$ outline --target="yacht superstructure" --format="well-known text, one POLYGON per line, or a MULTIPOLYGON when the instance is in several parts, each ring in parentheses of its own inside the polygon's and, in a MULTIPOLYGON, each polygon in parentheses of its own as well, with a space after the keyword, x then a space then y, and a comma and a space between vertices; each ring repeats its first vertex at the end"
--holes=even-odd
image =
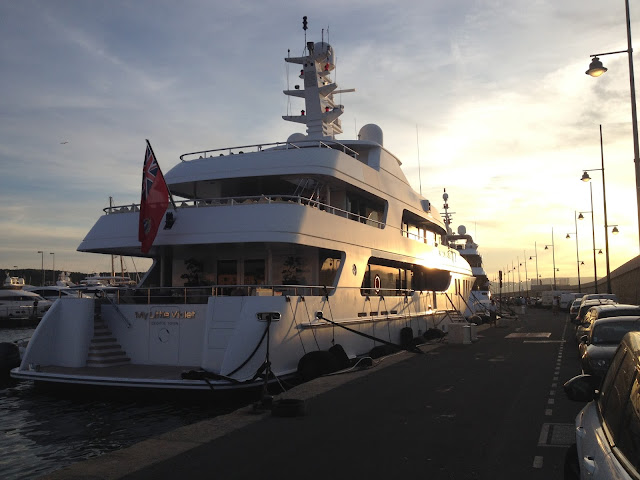
POLYGON ((464 317, 469 318, 475 315, 488 316, 491 296, 490 291, 490 282, 482 264, 482 257, 478 249, 478 245, 468 233, 464 225, 459 225, 457 229, 457 234, 454 234, 451 227, 453 212, 449 211, 448 199, 449 197, 445 189, 443 194, 444 206, 444 220, 447 232, 446 238, 449 246, 459 252, 462 257, 469 262, 475 280, 464 311, 464 317))
POLYGON ((283 115, 285 120, 306 125, 306 134, 296 132, 283 142, 197 151, 180 156, 180 162, 163 176, 176 202, 170 206, 149 253, 142 254, 138 239, 139 205, 109 206, 78 247, 79 251, 153 258, 153 264, 137 287, 119 291, 116 298, 63 298, 55 303, 32 337, 20 367, 12 371, 12 377, 45 382, 115 386, 191 389, 234 389, 262 383, 266 371, 279 378, 297 374, 301 359, 339 344, 350 359, 365 354, 381 343, 399 344, 402 329, 416 336, 431 328, 447 329, 469 297, 474 281, 472 269, 460 253, 446 243, 446 226, 434 205, 411 188, 396 157, 384 148, 382 130, 373 123, 362 127, 356 140, 336 140, 344 107, 336 103, 337 84, 330 78, 335 68, 335 52, 328 42, 308 42, 301 57, 285 57, 285 61, 299 66, 301 84, 283 93, 305 100, 300 115, 283 115))

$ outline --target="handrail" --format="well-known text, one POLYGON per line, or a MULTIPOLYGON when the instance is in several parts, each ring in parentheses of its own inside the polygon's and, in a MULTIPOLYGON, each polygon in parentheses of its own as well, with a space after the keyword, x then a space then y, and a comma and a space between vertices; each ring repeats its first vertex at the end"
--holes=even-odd
MULTIPOLYGON (((181 200, 177 201, 177 208, 195 208, 231 206, 266 203, 295 203, 320 209, 334 215, 345 217, 349 219, 376 226, 381 229, 385 228, 386 224, 382 222, 365 217, 303 196, 289 195, 257 195, 253 196, 223 197, 194 199, 188 200, 181 200)), ((103 210, 107 215, 113 214, 134 212, 139 210, 139 204, 134 204, 130 205, 105 207, 103 210)))
MULTIPOLYGON (((131 328, 132 326, 131 322, 130 322, 118 307, 118 304, 108 295, 104 295, 104 297, 115 309, 121 318, 123 319, 127 326, 127 328, 131 328)), ((117 293, 117 298, 119 301, 120 294, 120 290, 118 290, 117 293)))
MULTIPOLYGON (((241 154, 245 153, 242 149, 255 148, 256 152, 264 151, 264 147, 272 147, 276 149, 283 147, 286 149, 293 148, 297 149, 321 147, 340 150, 344 153, 355 158, 360 154, 346 145, 336 141, 325 139, 309 139, 292 142, 277 142, 239 146, 233 147, 227 147, 215 149, 210 149, 182 154, 179 158, 183 162, 190 161, 196 159, 186 159, 185 157, 193 155, 199 155, 198 159, 208 158, 213 158, 213 153, 221 152, 228 152, 228 155, 241 154)), ((220 153, 218 156, 226 156, 220 153)))
MULTIPOLYGON (((108 299, 114 304, 149 304, 156 303, 179 304, 192 304, 207 303, 209 297, 230 296, 321 296, 332 295, 337 288, 320 285, 263 284, 235 284, 233 285, 214 285, 190 286, 125 288, 119 289, 115 299, 108 299)), ((382 288, 378 289, 366 287, 340 287, 344 290, 349 289, 360 291, 361 295, 368 298, 401 297, 411 296, 418 291, 413 289, 399 288, 382 288)), ((441 292, 446 295, 456 312, 461 313, 455 307, 451 299, 446 292, 441 292)))

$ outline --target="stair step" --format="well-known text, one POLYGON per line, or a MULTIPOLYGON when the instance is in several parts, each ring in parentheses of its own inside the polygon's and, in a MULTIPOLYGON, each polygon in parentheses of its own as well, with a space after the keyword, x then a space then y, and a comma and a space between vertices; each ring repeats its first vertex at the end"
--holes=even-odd
POLYGON ((102 319, 98 312, 94 317, 94 333, 87 356, 87 361, 86 365, 89 367, 104 367, 124 365, 130 364, 131 360, 113 335, 108 326, 102 319))

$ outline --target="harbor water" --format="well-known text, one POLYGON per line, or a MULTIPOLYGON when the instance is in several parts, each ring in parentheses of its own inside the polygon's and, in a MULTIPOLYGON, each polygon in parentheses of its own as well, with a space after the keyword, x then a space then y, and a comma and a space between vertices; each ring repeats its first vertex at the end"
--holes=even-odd
MULTIPOLYGON (((70 464, 123 448, 173 429, 232 411, 251 402, 250 396, 218 398, 208 394, 172 395, 133 395, 128 389, 114 392, 77 389, 70 391, 51 391, 38 388, 31 382, 19 382, 0 386, 0 476, 4 480, 32 479, 59 469, 70 464)), ((34 329, 0 329, 0 342, 8 342, 30 337, 34 329)))

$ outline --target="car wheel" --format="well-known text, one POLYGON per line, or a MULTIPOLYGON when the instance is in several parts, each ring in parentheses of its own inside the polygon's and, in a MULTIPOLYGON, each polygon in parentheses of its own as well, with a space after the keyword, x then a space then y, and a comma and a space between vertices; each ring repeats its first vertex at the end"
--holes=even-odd
POLYGON ((568 449, 565 455, 564 468, 564 480, 580 480, 580 474, 578 458, 577 451, 577 446, 574 442, 568 449))

